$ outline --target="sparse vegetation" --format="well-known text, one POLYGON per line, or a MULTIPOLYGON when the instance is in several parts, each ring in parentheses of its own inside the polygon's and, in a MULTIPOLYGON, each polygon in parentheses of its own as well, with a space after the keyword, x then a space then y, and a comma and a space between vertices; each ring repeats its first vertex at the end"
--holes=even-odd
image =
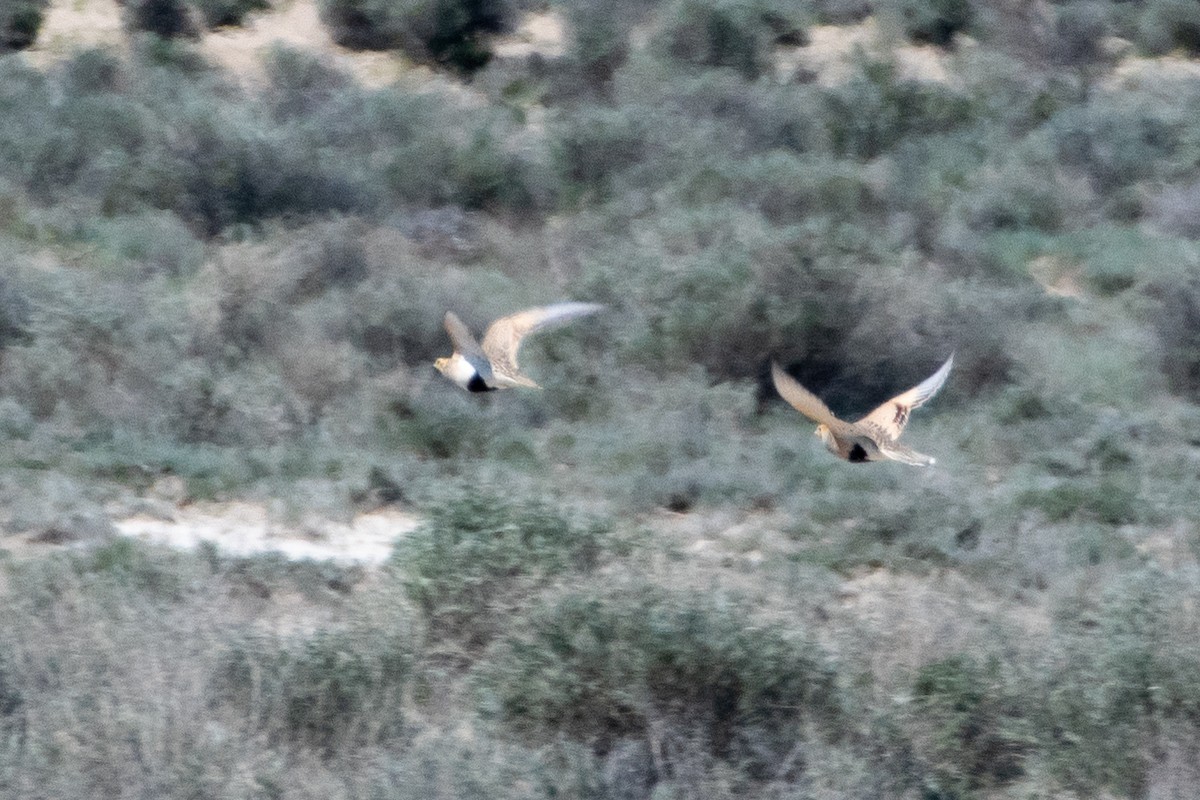
MULTIPOLYGON (((553 4, 328 0, 320 10, 335 39, 352 48, 398 49, 427 66, 388 84, 298 43, 270 48, 259 79, 227 75, 209 58, 202 28, 235 23, 262 3, 127 2, 131 47, 0 55, 0 717, 0 795, 17 797, 780 798, 1157 798, 1190 796, 1199 784, 1200 410, 1199 90, 1194 3, 1090 1, 1039 5, 933 0, 562 0, 553 4), (159 549, 117 535, 116 519, 250 497, 318 540, 323 520, 398 506, 422 518, 376 569, 159 549), (957 364, 946 388, 905 434, 939 461, 928 471, 831 460, 769 386, 772 356, 843 415, 862 413, 928 374, 954 350, 957 364), (607 312, 527 342, 520 360, 546 390, 467 395, 429 365, 450 350, 441 315, 453 308, 477 331, 504 311, 565 298, 605 302, 607 312), (545 35, 563 21, 561 49, 500 39, 520 21, 545 35), (843 57, 819 25, 859 25, 843 57)), ((29 45, 43 5, 0 4, 5 48, 29 45)))

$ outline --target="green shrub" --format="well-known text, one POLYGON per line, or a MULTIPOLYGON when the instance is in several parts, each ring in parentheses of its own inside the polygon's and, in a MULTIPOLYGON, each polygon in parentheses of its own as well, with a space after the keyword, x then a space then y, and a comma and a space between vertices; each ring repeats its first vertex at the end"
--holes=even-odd
POLYGON ((277 44, 269 50, 264 60, 264 68, 271 87, 268 96, 272 113, 277 120, 306 120, 313 125, 332 113, 345 113, 347 106, 354 107, 361 101, 350 78, 331 67, 328 63, 305 51, 277 44))
POLYGON ((598 522, 578 523, 545 502, 513 501, 491 491, 471 489, 451 494, 429 510, 426 524, 404 537, 396 546, 391 563, 400 571, 406 593, 426 617, 434 637, 456 639, 473 648, 489 641, 503 626, 512 609, 527 601, 529 593, 559 576, 591 572, 598 564, 609 538, 607 529, 598 522))
POLYGON ((263 130, 252 116, 234 124, 213 118, 205 107, 191 109, 188 117, 181 121, 190 134, 176 141, 172 154, 181 171, 173 177, 177 190, 172 208, 205 235, 212 236, 232 226, 258 223, 265 218, 290 214, 356 210, 373 204, 374 200, 355 176, 314 158, 283 130, 263 130))
POLYGON ((1195 590, 1151 567, 1112 576, 1097 596, 1094 588, 1060 613, 1065 656, 1052 663, 1045 678, 1045 700, 1035 704, 1049 767, 1069 786, 1087 794, 1103 787, 1122 794, 1134 794, 1143 787, 1153 757, 1147 748, 1130 747, 1131 742, 1151 743, 1155 731, 1167 729, 1174 720, 1184 720, 1194 730, 1200 686, 1194 614, 1195 590))
MULTIPOLYGON (((117 537, 71 559, 71 563, 77 574, 87 577, 96 576, 115 585, 136 591, 146 597, 162 601, 177 601, 185 590, 183 578, 173 560, 158 557, 154 549, 127 537, 117 537)), ((108 525, 107 519, 101 524, 108 525)))
POLYGON ((1080 517, 1091 518, 1107 525, 1118 525, 1136 522, 1140 516, 1140 501, 1136 492, 1123 482, 1106 479, 1099 482, 1064 482, 1053 488, 1027 491, 1021 497, 1022 505, 1039 508, 1051 521, 1061 521, 1080 517))
POLYGON ((801 43, 807 40, 803 22, 794 6, 765 0, 678 0, 664 11, 665 23, 659 33, 659 48, 671 59, 692 67, 731 68, 748 79, 754 79, 770 70, 772 48, 777 42, 801 43))
POLYGON ((943 798, 967 797, 977 790, 1009 783, 1024 773, 1023 761, 1034 742, 1026 716, 1025 699, 1019 694, 1004 687, 998 679, 996 664, 982 667, 966 656, 953 656, 921 667, 914 680, 912 725, 918 756, 924 759, 931 774, 926 780, 925 796, 943 798))
MULTIPOLYGON (((565 8, 570 40, 568 53, 570 62, 581 75, 584 85, 595 91, 606 93, 615 72, 628 58, 630 48, 629 35, 636 20, 631 12, 632 3, 607 0, 572 0, 565 8)), ((556 70, 555 82, 561 87, 563 75, 556 70)))
POLYGON ((475 131, 466 145, 456 151, 452 167, 453 187, 450 200, 468 210, 481 209, 519 211, 531 211, 537 202, 537 188, 530 185, 527 164, 521 157, 505 151, 496 140, 495 131, 486 125, 475 131))
POLYGON ((823 113, 833 148, 838 154, 861 159, 874 158, 892 149, 906 138, 942 133, 970 126, 974 117, 974 106, 970 98, 942 85, 898 78, 894 64, 882 61, 864 60, 852 78, 823 92, 823 113))
POLYGON ((214 691, 219 698, 241 709, 256 729, 272 739, 313 746, 331 752, 345 746, 377 743, 399 735, 403 725, 402 698, 411 676, 412 656, 409 643, 398 632, 356 630, 341 632, 320 631, 296 642, 279 642, 264 638, 250 638, 230 647, 214 680, 214 691))
POLYGON ((49 4, 49 0, 4 0, 0 5, 0 53, 27 48, 35 42, 42 23, 45 9, 49 4))
MULTIPOLYGON (((1098 194, 1108 194, 1146 179, 1162 177, 1171 178, 1181 170, 1176 159, 1187 158, 1186 117, 1177 104, 1142 103, 1137 97, 1112 96, 1086 105, 1066 108, 1049 121, 1047 130, 1063 164, 1084 170, 1098 194)), ((1176 100, 1186 103, 1188 95, 1181 93, 1176 100)))
MULTIPOLYGON (((769 624, 750 622, 751 608, 722 592, 668 591, 656 585, 635 581, 602 589, 572 589, 551 597, 532 613, 527 629, 502 639, 475 674, 485 709, 530 735, 549 740, 562 735, 588 744, 603 754, 618 742, 650 738, 664 743, 666 757, 681 757, 692 748, 759 777, 789 772, 785 759, 797 742, 830 730, 839 720, 840 702, 832 668, 819 646, 769 624)), ((687 769, 683 762, 663 765, 678 775, 687 769)))
POLYGON ((1150 0, 1141 15, 1138 28, 1138 41, 1145 49, 1154 54, 1162 54, 1178 48, 1191 56, 1200 55, 1200 8, 1187 0, 1150 0))
POLYGON ((551 146, 555 164, 571 197, 604 200, 613 194, 617 180, 621 173, 639 162, 644 156, 646 149, 646 134, 635 116, 618 110, 597 108, 570 115, 552 128, 551 146))

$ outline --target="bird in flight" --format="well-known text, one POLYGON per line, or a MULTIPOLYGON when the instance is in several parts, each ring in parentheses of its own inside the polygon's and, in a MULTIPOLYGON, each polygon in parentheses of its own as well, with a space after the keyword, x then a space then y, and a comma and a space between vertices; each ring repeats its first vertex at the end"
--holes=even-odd
POLYGON ((470 392, 483 392, 512 387, 542 388, 535 382, 519 371, 517 353, 524 336, 599 311, 605 307, 596 303, 565 302, 547 306, 528 309, 494 320, 486 331, 481 343, 476 340, 467 327, 452 311, 445 314, 444 324, 454 347, 453 355, 436 359, 434 365, 441 373, 470 392))
POLYGON ((818 424, 815 432, 829 451, 843 459, 856 463, 890 459, 917 466, 929 466, 935 464, 935 458, 917 452, 897 441, 903 432, 912 410, 919 407, 935 395, 945 382, 952 367, 954 355, 952 354, 933 375, 916 386, 887 401, 856 422, 850 423, 837 418, 824 403, 783 370, 776 362, 772 361, 772 377, 777 391, 794 408, 818 424))

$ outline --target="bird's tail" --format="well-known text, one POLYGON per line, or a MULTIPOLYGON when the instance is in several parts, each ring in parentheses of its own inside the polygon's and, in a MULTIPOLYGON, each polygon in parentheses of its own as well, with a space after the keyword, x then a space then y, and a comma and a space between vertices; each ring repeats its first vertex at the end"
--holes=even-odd
POLYGON ((893 443, 889 445, 880 445, 880 453, 890 459, 915 466, 928 467, 937 463, 934 457, 917 452, 903 445, 893 443))
POLYGON ((523 374, 519 373, 496 373, 494 379, 498 386, 502 388, 514 388, 518 387, 534 389, 542 389, 542 387, 530 378, 523 374))

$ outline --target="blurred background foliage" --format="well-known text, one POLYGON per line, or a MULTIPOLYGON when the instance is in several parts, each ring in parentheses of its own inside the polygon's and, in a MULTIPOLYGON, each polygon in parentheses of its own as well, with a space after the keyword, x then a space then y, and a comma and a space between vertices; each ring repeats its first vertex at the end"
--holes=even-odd
POLYGON ((50 61, 33 58, 49 5, 31 0, 0 1, 0 601, 0 794, 23 797, 1160 798, 1191 796, 1200 777, 1200 472, 1200 5, 1188 0, 799 0, 320 1, 319 18, 338 47, 402 55, 406 78, 380 86, 320 50, 275 44, 254 81, 228 71, 204 46, 211 29, 247 24, 279 3, 128 0, 121 5, 129 47, 77 49, 50 61), (182 482, 182 502, 254 498, 349 516, 384 502, 412 508, 424 521, 380 571, 162 550, 113 537, 111 519, 143 502, 166 477, 182 482), (853 468, 828 457, 768 384, 772 356, 849 417, 927 376, 953 350, 957 364, 947 387, 907 434, 940 459, 936 469, 853 468), (435 373, 430 362, 450 349, 440 318, 452 308, 476 331, 510 310, 569 298, 606 303, 608 312, 529 342, 521 358, 547 391, 470 397, 435 373), (533 52, 501 46, 531 17, 561 23, 561 42, 533 52), (91 544, 35 557, 3 549, 27 538, 91 544))

